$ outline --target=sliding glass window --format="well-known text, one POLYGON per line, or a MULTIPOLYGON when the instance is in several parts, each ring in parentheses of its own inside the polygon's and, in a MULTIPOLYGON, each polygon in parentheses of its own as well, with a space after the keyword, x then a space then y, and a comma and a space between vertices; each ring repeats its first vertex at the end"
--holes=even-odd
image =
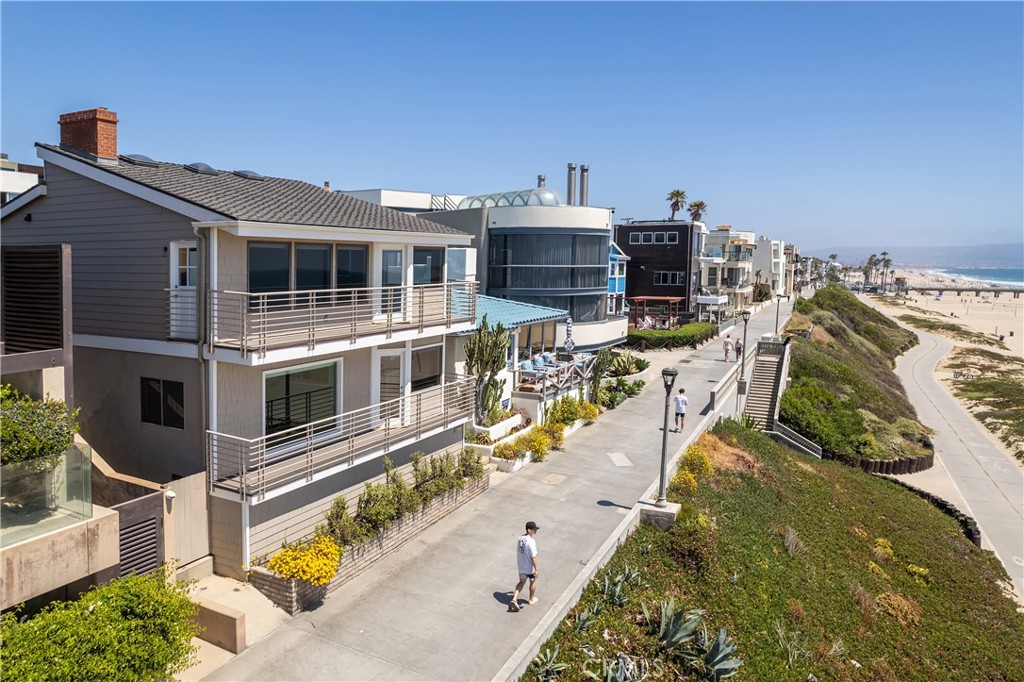
POLYGON ((290 287, 290 243, 276 243, 248 242, 248 268, 249 292, 256 293, 288 291, 290 287))
POLYGON ((266 374, 265 382, 265 428, 268 435, 331 417, 337 414, 337 396, 336 363, 266 374))

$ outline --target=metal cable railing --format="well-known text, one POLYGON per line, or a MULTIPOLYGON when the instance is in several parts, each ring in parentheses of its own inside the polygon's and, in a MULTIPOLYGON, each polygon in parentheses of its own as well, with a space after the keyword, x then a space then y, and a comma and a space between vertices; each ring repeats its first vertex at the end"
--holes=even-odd
POLYGON ((443 384, 405 396, 252 439, 211 431, 207 431, 207 466, 210 491, 222 490, 237 494, 240 499, 261 498, 275 489, 300 481, 312 481, 319 474, 343 465, 351 465, 358 459, 376 454, 383 454, 414 441, 433 431, 457 425, 472 417, 474 402, 474 378, 450 374, 443 384))
POLYGON ((440 284, 259 293, 214 290, 209 293, 207 309, 210 347, 238 348, 244 356, 253 352, 263 357, 268 349, 306 345, 311 351, 320 342, 343 340, 354 342, 362 336, 381 335, 388 339, 395 331, 406 329, 422 330, 427 327, 450 327, 454 324, 475 321, 477 282, 462 281, 440 284))

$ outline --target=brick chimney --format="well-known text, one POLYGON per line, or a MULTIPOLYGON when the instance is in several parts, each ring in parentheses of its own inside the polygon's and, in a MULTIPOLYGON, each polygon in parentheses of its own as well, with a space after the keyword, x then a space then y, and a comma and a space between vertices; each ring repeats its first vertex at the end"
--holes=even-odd
POLYGON ((62 147, 69 147, 101 159, 117 159, 117 114, 102 107, 63 114, 59 117, 60 133, 60 143, 62 147))

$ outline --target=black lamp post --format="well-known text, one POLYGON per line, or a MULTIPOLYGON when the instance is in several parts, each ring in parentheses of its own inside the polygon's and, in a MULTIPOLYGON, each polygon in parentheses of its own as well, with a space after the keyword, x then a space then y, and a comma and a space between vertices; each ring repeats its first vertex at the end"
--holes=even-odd
POLYGON ((740 375, 741 379, 745 381, 745 358, 747 351, 747 324, 750 318, 752 312, 748 309, 744 309, 741 314, 744 323, 743 346, 743 351, 741 355, 741 371, 740 375))
POLYGON ((667 438, 669 419, 669 411, 671 392, 678 374, 678 370, 674 368, 666 368, 662 370, 662 376, 666 392, 664 418, 663 438, 661 456, 659 489, 658 498, 655 506, 659 507, 663 507, 667 506, 666 492, 666 464, 667 438))
POLYGON ((778 336, 779 332, 779 313, 781 306, 781 301, 783 294, 777 292, 777 306, 776 315, 775 332, 775 336, 778 336))

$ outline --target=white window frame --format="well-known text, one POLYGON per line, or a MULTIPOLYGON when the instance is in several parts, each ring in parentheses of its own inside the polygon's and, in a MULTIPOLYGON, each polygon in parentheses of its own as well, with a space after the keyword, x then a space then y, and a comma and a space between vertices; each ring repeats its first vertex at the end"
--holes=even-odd
POLYGON ((654 232, 654 244, 666 244, 666 232, 654 232))
POLYGON ((653 244, 653 232, 643 232, 642 234, 641 243, 644 244, 653 244))
POLYGON ((678 238, 679 236, 677 232, 669 232, 666 234, 667 244, 678 244, 679 239, 678 238))
POLYGON ((629 244, 641 244, 641 233, 637 232, 632 232, 629 236, 629 244))
MULTIPOLYGON (((344 364, 343 358, 337 358, 332 360, 308 363, 270 370, 266 370, 261 373, 261 415, 260 432, 266 438, 266 381, 269 376, 277 376, 303 370, 334 365, 335 369, 336 416, 344 414, 343 397, 344 378, 343 374, 344 364)), ((266 451, 267 461, 288 455, 295 451, 305 448, 305 441, 301 438, 294 441, 282 443, 266 451)), ((340 427, 314 436, 314 446, 320 442, 336 438, 343 433, 340 427)))

